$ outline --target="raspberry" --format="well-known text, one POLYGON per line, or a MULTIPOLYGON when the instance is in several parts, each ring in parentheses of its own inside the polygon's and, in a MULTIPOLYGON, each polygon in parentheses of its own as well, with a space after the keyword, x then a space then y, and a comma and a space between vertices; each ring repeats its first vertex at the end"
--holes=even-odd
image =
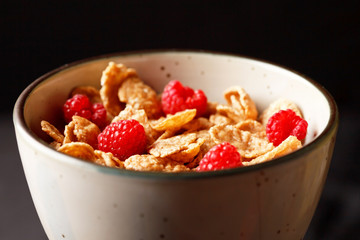
POLYGON ((107 126, 98 136, 98 149, 106 152, 110 152, 114 154, 118 158, 123 161, 129 157, 136 154, 141 154, 145 152, 146 144, 146 136, 145 131, 143 127, 140 123, 135 120, 119 120, 121 121, 114 122, 107 126))
POLYGON ((76 94, 71 98, 67 100, 63 106, 63 109, 65 120, 68 124, 72 119, 72 116, 75 115, 83 117, 87 119, 91 119, 91 103, 86 95, 76 94))
POLYGON ((106 111, 104 107, 101 103, 98 103, 92 104, 87 96, 80 94, 76 94, 71 98, 67 100, 63 106, 63 111, 65 120, 68 124, 72 119, 72 116, 76 115, 79 116, 83 117, 91 121, 97 125, 102 129, 106 125, 107 121, 107 115, 106 111))
POLYGON ((233 168, 242 166, 242 160, 240 155, 236 148, 228 142, 224 142, 211 148, 204 156, 202 160, 201 160, 199 164, 198 171, 205 171, 220 170, 228 168, 233 168))
POLYGON ((105 107, 100 103, 94 103, 91 108, 92 113, 91 120, 94 123, 101 129, 103 129, 107 124, 107 113, 105 107))
POLYGON ((270 117, 267 124, 266 129, 267 136, 270 142, 277 146, 290 135, 297 137, 297 139, 301 141, 305 138, 307 131, 308 124, 307 121, 298 116, 293 110, 289 109, 285 110, 281 110, 270 117))
POLYGON ((197 117, 202 116, 206 112, 207 106, 207 98, 202 90, 194 90, 186 86, 183 86, 178 80, 173 80, 168 83, 165 87, 162 96, 162 108, 164 113, 169 114, 174 114, 177 112, 182 111, 188 109, 197 109, 197 117))

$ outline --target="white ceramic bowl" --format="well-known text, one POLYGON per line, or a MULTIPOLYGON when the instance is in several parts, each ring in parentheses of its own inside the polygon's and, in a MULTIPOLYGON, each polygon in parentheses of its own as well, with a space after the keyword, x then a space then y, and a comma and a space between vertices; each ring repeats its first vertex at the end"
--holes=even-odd
POLYGON ((249 239, 253 240, 264 239, 302 239, 312 218, 324 185, 331 159, 338 123, 337 105, 327 91, 315 82, 295 72, 276 65, 244 57, 217 53, 169 50, 165 51, 148 51, 133 53, 122 53, 97 57, 65 65, 37 79, 19 97, 14 110, 14 122, 19 150, 30 191, 42 224, 49 239, 95 240, 104 239, 112 240, 187 239, 249 239), (224 102, 222 92, 229 86, 240 85, 251 95, 260 111, 272 101, 280 97, 288 98, 299 105, 309 125, 305 146, 298 151, 271 161, 254 166, 213 172, 168 174, 162 173, 135 172, 104 167, 71 157, 55 151, 48 146, 40 127, 40 121, 44 119, 53 122, 60 118, 61 106, 72 88, 79 85, 91 85, 99 87, 101 74, 110 60, 135 68, 142 79, 160 92, 169 80, 176 79, 191 87, 204 90, 210 100, 224 102))

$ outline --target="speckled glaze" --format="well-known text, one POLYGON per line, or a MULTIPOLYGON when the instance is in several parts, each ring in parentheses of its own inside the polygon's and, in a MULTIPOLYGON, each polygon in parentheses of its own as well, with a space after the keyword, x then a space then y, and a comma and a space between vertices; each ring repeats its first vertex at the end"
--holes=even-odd
POLYGON ((218 53, 167 50, 115 54, 93 58, 63 66, 37 79, 21 94, 14 108, 14 122, 19 150, 26 177, 37 212, 47 235, 50 240, 97 240, 102 239, 106 240, 207 239, 226 239, 269 240, 274 239, 299 240, 303 238, 314 213, 325 182, 333 151, 338 123, 338 114, 336 104, 328 92, 315 82, 295 72, 276 65, 244 57, 218 53), (210 100, 224 102, 222 92, 228 87, 239 84, 251 95, 260 111, 272 101, 280 97, 288 98, 298 104, 309 124, 309 131, 304 147, 296 152, 269 162, 249 167, 206 173, 182 173, 176 174, 136 172, 107 168, 67 156, 51 149, 45 141, 45 136, 41 131, 39 122, 43 119, 56 124, 62 104, 72 88, 79 85, 91 85, 99 87, 101 74, 109 61, 120 62, 136 69, 142 79, 160 92, 169 80, 176 79, 196 89, 202 88, 210 100))

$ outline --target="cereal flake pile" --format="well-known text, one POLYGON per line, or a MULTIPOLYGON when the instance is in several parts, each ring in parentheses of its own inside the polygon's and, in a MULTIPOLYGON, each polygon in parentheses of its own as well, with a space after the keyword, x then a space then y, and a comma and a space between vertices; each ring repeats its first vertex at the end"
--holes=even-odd
POLYGON ((306 134, 308 123, 303 119, 299 108, 292 101, 280 99, 272 103, 259 115, 255 105, 247 92, 240 86, 230 87, 224 91, 225 105, 209 101, 202 90, 194 90, 175 80, 169 82, 162 93, 158 93, 140 79, 135 69, 129 68, 122 64, 110 62, 102 74, 100 90, 91 86, 77 86, 71 93, 63 108, 65 125, 63 133, 46 120, 41 121, 41 127, 53 140, 49 145, 62 153, 101 165, 116 168, 139 171, 185 172, 190 171, 207 171, 238 167, 243 167, 268 161, 299 149, 306 134))

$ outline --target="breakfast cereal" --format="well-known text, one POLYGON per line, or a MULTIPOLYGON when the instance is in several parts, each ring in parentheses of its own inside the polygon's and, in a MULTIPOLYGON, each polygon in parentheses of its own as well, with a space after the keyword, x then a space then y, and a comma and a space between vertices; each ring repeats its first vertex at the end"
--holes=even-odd
MULTIPOLYGON (((228 151, 230 145, 233 155, 235 148, 240 157, 240 161, 231 167, 244 167, 265 162, 289 153, 298 149, 302 146, 303 137, 306 132, 307 124, 301 117, 301 125, 293 126, 294 122, 298 124, 299 120, 278 123, 281 119, 272 119, 271 123, 284 128, 284 132, 279 133, 287 138, 276 146, 268 137, 273 128, 267 126, 268 120, 281 110, 290 109, 295 112, 296 116, 302 117, 301 112, 296 104, 286 99, 280 99, 272 103, 259 115, 256 105, 247 92, 241 86, 233 86, 224 91, 225 105, 209 101, 201 90, 194 90, 181 84, 177 81, 171 81, 165 89, 166 94, 157 93, 151 87, 141 80, 135 69, 127 67, 123 64, 117 64, 111 61, 103 72, 100 80, 101 88, 97 89, 91 86, 77 86, 69 95, 72 101, 80 107, 83 101, 89 101, 86 111, 91 113, 77 113, 81 107, 67 109, 67 117, 74 112, 65 124, 63 134, 55 127, 45 120, 41 121, 42 130, 54 140, 49 144, 57 151, 101 165, 109 167, 138 171, 184 172, 206 169, 218 170, 227 168, 226 163, 220 163, 217 169, 214 165, 204 166, 205 161, 212 158, 207 154, 211 150, 217 156, 233 156, 228 153, 220 153, 216 151, 228 151), (125 157, 116 151, 111 151, 114 147, 130 149, 134 146, 120 144, 139 144, 146 147, 134 148, 133 152, 125 157), (117 139, 131 132, 133 141, 121 143, 117 139), (106 119, 96 116, 103 113, 102 106, 106 111, 106 119), (130 129, 137 125, 130 121, 138 122, 137 131, 130 129), (86 96, 89 100, 78 98, 79 94, 86 96), (145 138, 137 138, 137 134, 145 134, 145 138), (296 127, 297 134, 291 132, 296 127)), ((217 165, 222 159, 215 159, 217 165)), ((72 104, 68 104, 66 108, 71 108, 72 104)), ((227 159, 228 164, 232 160, 227 159)))

